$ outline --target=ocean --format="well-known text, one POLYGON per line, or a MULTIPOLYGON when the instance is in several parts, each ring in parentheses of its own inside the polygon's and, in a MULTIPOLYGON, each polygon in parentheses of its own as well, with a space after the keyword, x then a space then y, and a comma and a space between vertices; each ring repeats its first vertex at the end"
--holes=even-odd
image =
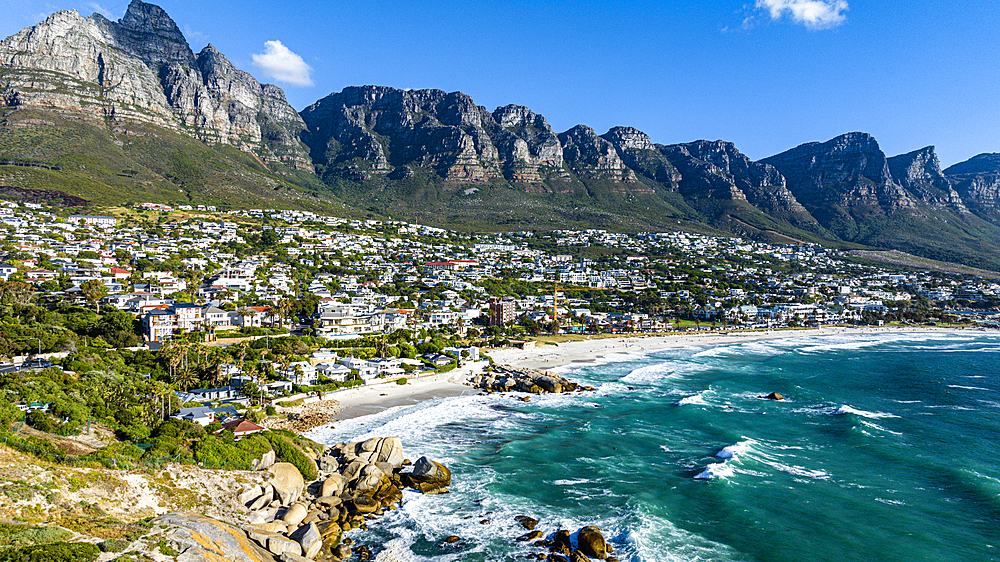
POLYGON ((556 370, 566 377, 599 388, 588 394, 534 396, 526 403, 509 396, 463 396, 429 401, 315 429, 308 436, 328 444, 390 434, 401 437, 409 459, 425 454, 453 470, 451 493, 432 497, 406 491, 404 506, 352 536, 357 543, 371 545, 383 560, 506 561, 545 551, 514 539, 525 532, 514 520, 519 514, 536 517, 544 534, 591 525, 600 527, 621 561, 1000 561, 1000 467, 997 462, 1000 439, 1000 337, 980 334, 907 333, 808 337, 613 355, 595 363, 574 364, 556 370), (763 399, 771 391, 784 395, 783 402, 763 399), (443 543, 450 534, 462 539, 453 545, 443 543))

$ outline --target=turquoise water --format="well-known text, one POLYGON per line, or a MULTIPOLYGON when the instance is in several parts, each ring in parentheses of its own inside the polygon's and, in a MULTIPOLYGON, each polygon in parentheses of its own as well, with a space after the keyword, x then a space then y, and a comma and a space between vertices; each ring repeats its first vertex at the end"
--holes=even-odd
POLYGON ((407 491, 406 504, 354 539, 387 550, 382 559, 502 561, 541 551, 513 539, 524 532, 513 519, 521 513, 540 518, 543 532, 594 524, 602 528, 622 561, 691 560, 810 561, 891 560, 1000 560, 1000 468, 996 463, 1000 426, 1000 337, 928 334, 813 337, 613 356, 603 362, 562 368, 562 374, 600 389, 589 395, 540 397, 527 404, 510 397, 463 396, 395 409, 314 431, 312 437, 328 443, 377 435, 399 435, 410 458, 425 454, 447 464, 453 472, 452 494, 426 497, 407 491), (441 545, 449 534, 464 539, 459 548, 441 545), (774 390, 788 398, 780 403, 759 398, 774 390))

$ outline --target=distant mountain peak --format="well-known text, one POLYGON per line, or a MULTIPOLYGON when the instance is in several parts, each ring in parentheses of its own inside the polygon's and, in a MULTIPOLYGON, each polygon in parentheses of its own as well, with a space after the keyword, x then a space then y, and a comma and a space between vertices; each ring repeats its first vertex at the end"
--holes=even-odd
POLYGON ((83 19, 74 11, 57 13, 42 22, 0 42, 0 104, 13 107, 44 108, 75 112, 100 121, 149 123, 209 142, 232 145, 253 153, 263 161, 311 171, 307 148, 298 139, 304 125, 295 110, 289 105, 279 87, 259 84, 250 74, 236 69, 211 45, 196 57, 176 24, 160 6, 133 0, 122 18, 116 23, 98 14, 83 19))

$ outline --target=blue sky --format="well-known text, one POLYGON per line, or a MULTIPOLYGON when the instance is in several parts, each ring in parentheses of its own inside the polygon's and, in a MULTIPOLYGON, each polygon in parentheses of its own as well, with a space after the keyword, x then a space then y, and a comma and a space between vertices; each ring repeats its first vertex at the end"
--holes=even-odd
MULTIPOLYGON (((511 103, 524 105, 545 116, 558 133, 582 122, 602 133, 614 125, 634 126, 664 144, 704 139, 728 139, 754 160, 812 141, 824 141, 848 131, 870 132, 889 156, 935 144, 945 167, 983 152, 1000 152, 1000 38, 1000 1, 781 0, 679 1, 510 1, 450 0, 338 2, 249 0, 242 3, 164 0, 157 2, 175 19, 196 52, 211 42, 237 66, 281 87, 297 110, 346 86, 367 84, 462 91, 490 110, 511 103)), ((7 37, 58 9, 76 9, 85 15, 98 11, 116 20, 123 15, 129 1, 9 0, 0 17, 0 35, 7 37)))

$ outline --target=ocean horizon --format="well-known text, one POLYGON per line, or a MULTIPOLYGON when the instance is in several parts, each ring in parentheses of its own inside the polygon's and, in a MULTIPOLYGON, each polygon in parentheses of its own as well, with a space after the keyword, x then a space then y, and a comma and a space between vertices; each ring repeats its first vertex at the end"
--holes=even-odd
POLYGON ((547 537, 560 528, 574 532, 587 524, 600 527, 621 561, 951 560, 1000 559, 1000 479, 994 451, 1000 429, 999 335, 919 332, 790 337, 786 339, 620 353, 589 363, 574 363, 556 369, 561 375, 599 389, 593 393, 533 396, 527 403, 512 395, 469 395, 425 401, 313 429, 306 435, 327 445, 375 436, 399 436, 411 461, 423 454, 448 466, 454 474, 450 494, 435 496, 406 491, 403 506, 350 536, 386 560, 501 561, 547 551, 514 539, 526 532, 514 519, 521 514, 540 519, 538 527, 547 537), (766 400, 770 392, 782 393, 786 400, 766 400))

